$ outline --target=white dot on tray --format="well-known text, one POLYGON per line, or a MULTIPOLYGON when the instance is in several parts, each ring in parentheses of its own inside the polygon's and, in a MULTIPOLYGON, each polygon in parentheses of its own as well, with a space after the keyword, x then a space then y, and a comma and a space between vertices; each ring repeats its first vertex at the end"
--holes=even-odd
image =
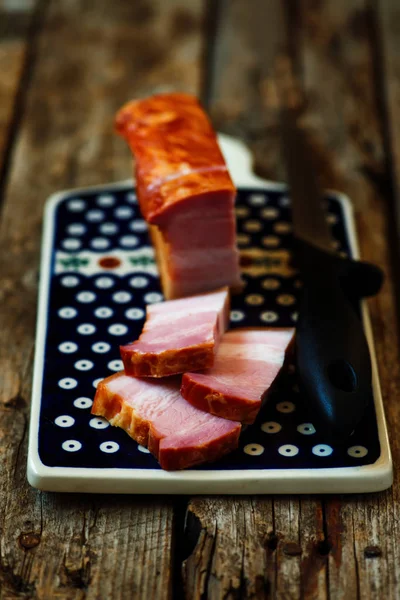
POLYGON ((83 371, 87 371, 93 368, 94 364, 92 361, 85 359, 83 359, 76 362, 75 361, 74 367, 78 370, 83 371))
POLYGON ((142 309, 138 308, 130 308, 132 309, 128 309, 125 313, 126 318, 133 320, 137 320, 143 318, 145 313, 142 309))
POLYGON ((239 310, 232 310, 230 313, 230 317, 231 321, 235 322, 239 322, 243 320, 245 316, 244 312, 239 310))
POLYGON ((79 239, 73 238, 67 238, 62 241, 62 247, 67 250, 78 250, 81 246, 81 242, 79 239))
POLYGON ((123 324, 117 323, 112 325, 108 328, 108 332, 112 335, 123 335, 128 332, 128 327, 123 324))
POLYGON ((102 354, 108 352, 111 348, 110 344, 106 342, 96 342, 96 343, 92 345, 92 350, 93 352, 102 354))
POLYGON ((114 286, 115 282, 114 281, 111 277, 103 276, 99 277, 95 280, 95 286, 101 289, 108 289, 114 286))
POLYGON ((134 276, 136 277, 132 277, 129 281, 130 286, 134 288, 143 288, 147 286, 149 282, 147 278, 142 276, 134 276))
POLYGON ((98 386, 101 381, 103 381, 104 378, 102 376, 101 378, 95 379, 92 383, 93 387, 97 389, 98 386))
POLYGON ((348 455, 354 458, 361 458, 365 457, 368 453, 368 449, 366 447, 362 446, 351 446, 347 451, 348 455))
POLYGON ((68 377, 60 379, 58 383, 58 384, 60 388, 68 390, 69 389, 74 389, 78 384, 77 380, 73 378, 69 377, 68 377))
POLYGON ((107 365, 110 370, 117 372, 123 370, 124 367, 123 364, 122 360, 118 359, 116 359, 114 360, 109 362, 108 365, 107 365))
POLYGON ((82 335, 90 335, 96 332, 96 327, 93 325, 88 323, 84 323, 80 325, 79 325, 77 329, 78 333, 82 335))
POLYGON ((93 404, 93 400, 89 398, 85 397, 79 397, 75 399, 73 403, 76 408, 83 409, 90 408, 93 404))
POLYGON ((58 312, 58 314, 61 318, 68 319, 74 318, 77 314, 77 310, 75 308, 71 307, 62 307, 58 312))
POLYGON ((262 285, 263 288, 269 290, 275 290, 279 288, 280 286, 280 281, 274 278, 267 278, 263 280, 262 285))
POLYGON ((264 452, 264 448, 262 445, 255 443, 251 443, 244 446, 243 450, 245 454, 256 456, 260 455, 264 452))
POLYGON ((249 220, 244 223, 244 229, 249 232, 258 232, 262 230, 263 226, 263 225, 260 221, 256 220, 249 220))
POLYGON ((122 236, 119 240, 119 244, 124 247, 127 248, 132 248, 138 245, 139 241, 139 237, 132 235, 125 235, 127 236, 122 236))
POLYGON ((266 433, 273 434, 279 432, 282 428, 282 426, 278 423, 273 421, 269 421, 262 424, 261 429, 266 433))
POLYGON ((324 457, 331 455, 333 451, 332 447, 326 444, 321 444, 314 446, 312 449, 312 453, 317 456, 324 457))
POLYGON ((251 194, 248 198, 248 203, 253 206, 262 206, 266 204, 267 200, 266 195, 262 193, 259 193, 255 194, 251 194))
POLYGON ((249 244, 251 239, 249 235, 240 233, 238 234, 237 235, 237 241, 240 246, 244 246, 248 244, 249 244))
POLYGON ((86 227, 84 224, 78 223, 72 223, 67 227, 67 231, 69 235, 73 236, 78 235, 83 235, 86 231, 86 227))
POLYGON ((86 219, 91 222, 99 222, 103 220, 105 216, 103 210, 93 209, 89 210, 86 214, 86 219))
POLYGON ((109 248, 110 244, 110 240, 108 238, 100 237, 96 237, 98 238, 93 238, 90 243, 91 247, 97 250, 103 250, 109 248))
POLYGON ((292 228, 291 224, 287 222, 281 221, 282 222, 277 222, 274 226, 274 231, 279 234, 285 234, 291 232, 292 228))
POLYGON ((264 219, 272 220, 278 217, 279 213, 279 212, 276 208, 272 207, 265 207, 267 208, 263 208, 260 212, 261 217, 264 219))
POLYGON ((134 212, 133 208, 129 206, 122 206, 115 209, 114 214, 115 217, 123 220, 131 218, 133 216, 134 212))
POLYGON ((65 287, 76 287, 79 283, 79 278, 73 275, 68 275, 61 278, 61 284, 65 287))
POLYGON ((67 440, 61 444, 64 451, 70 452, 74 452, 79 451, 82 447, 82 443, 76 440, 67 440))
POLYGON ((132 298, 132 296, 129 292, 123 291, 119 291, 121 292, 116 292, 112 297, 113 301, 119 303, 125 303, 129 302, 132 298))
POLYGON ((95 429, 104 429, 108 427, 109 426, 109 422, 104 418, 100 417, 93 417, 89 422, 90 427, 94 428, 95 429))
POLYGON ((289 294, 282 294, 277 297, 277 303, 283 306, 289 306, 294 304, 296 300, 294 296, 289 294))
POLYGON ((119 450, 119 446, 120 445, 115 442, 111 441, 107 441, 102 443, 99 447, 102 452, 107 453, 114 453, 118 451, 119 450))
POLYGON ((285 401, 278 403, 276 406, 277 411, 283 413, 290 413, 294 412, 296 407, 294 403, 289 401, 285 401))
POLYGON ((63 353, 67 353, 67 354, 76 352, 78 348, 78 346, 76 343, 68 341, 69 342, 65 342, 61 343, 58 347, 58 350, 63 353))
POLYGON ((277 247, 280 243, 280 238, 276 236, 272 235, 268 235, 270 236, 264 236, 262 239, 262 244, 267 247, 277 247))
POLYGON ((264 298, 262 295, 258 294, 251 294, 246 296, 245 300, 247 304, 255 306, 258 306, 264 303, 264 298))
POLYGON ((136 204, 137 202, 137 198, 135 193, 134 192, 130 192, 126 194, 125 198, 128 203, 132 204, 136 204))
POLYGON ((113 310, 108 307, 99 307, 94 311, 94 315, 98 318, 108 318, 112 316, 113 314, 113 310))
POLYGON ((278 451, 280 455, 287 457, 291 457, 295 456, 299 453, 299 449, 297 446, 289 444, 279 446, 278 451))
POLYGON ((119 230, 118 224, 110 222, 107 222, 102 224, 99 227, 99 231, 104 235, 111 235, 116 234, 119 230))
POLYGON ((270 323, 277 321, 278 317, 277 313, 276 313, 272 311, 266 311, 260 314, 260 318, 263 322, 270 323))
POLYGON ((86 205, 86 203, 83 199, 75 198, 77 199, 72 199, 67 203, 67 207, 69 211, 74 212, 81 212, 85 209, 86 205))
POLYGON ((115 197, 110 194, 102 194, 97 197, 96 201, 99 206, 104 207, 109 207, 114 205, 115 203, 115 197))
POLYGON ((132 231, 137 232, 143 232, 147 230, 147 225, 145 221, 141 219, 135 219, 130 225, 129 227, 132 231))
POLYGON ((317 431, 316 430, 312 423, 303 423, 297 426, 297 431, 302 434, 305 435, 311 435, 315 433, 317 431))
POLYGON ((148 454, 151 452, 145 447, 141 445, 138 445, 138 450, 143 453, 148 454))
POLYGON ((282 196, 279 200, 278 202, 279 206, 284 207, 288 207, 291 203, 290 198, 286 196, 282 196))
POLYGON ((328 223, 332 225, 337 223, 338 221, 338 220, 337 216, 333 213, 329 213, 326 219, 328 223))
POLYGON ((238 206, 235 208, 235 212, 238 217, 247 217, 249 214, 249 208, 244 206, 238 206))
POLYGON ((90 291, 83 291, 79 293, 78 293, 76 297, 77 300, 82 303, 89 303, 93 302, 96 298, 96 294, 90 291))
POLYGON ((75 423, 75 419, 72 417, 68 415, 62 415, 58 417, 57 417, 54 422, 57 426, 65 428, 71 427, 75 423))
POLYGON ((161 302, 163 298, 162 294, 161 294, 157 292, 152 292, 145 294, 144 299, 146 303, 154 303, 161 302))

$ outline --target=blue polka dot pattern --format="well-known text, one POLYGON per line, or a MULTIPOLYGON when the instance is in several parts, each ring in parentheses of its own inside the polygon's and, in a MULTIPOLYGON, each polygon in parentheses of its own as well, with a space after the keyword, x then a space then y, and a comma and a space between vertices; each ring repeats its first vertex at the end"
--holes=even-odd
MULTIPOLYGON (((91 415, 90 411, 96 386, 100 380, 121 368, 119 346, 137 338, 142 329, 146 304, 163 300, 146 224, 141 217, 134 190, 87 191, 76 196, 72 193, 60 201, 55 211, 55 229, 46 340, 39 437, 39 452, 42 462, 48 466, 101 468, 160 468, 154 458, 122 431, 91 415), (129 266, 121 270, 121 261, 129 266)), ((215 463, 197 469, 290 469, 346 467, 370 464, 376 461, 380 453, 374 407, 372 401, 363 422, 346 445, 335 445, 314 423, 313 415, 308 412, 306 398, 300 393, 294 366, 290 365, 273 389, 255 424, 244 429, 238 450, 215 463)), ((231 327, 261 326, 286 327, 295 325, 301 291, 301 282, 291 262, 293 239, 291 224, 290 200, 284 191, 239 189, 237 205, 237 226, 243 276, 245 287, 242 294, 232 297, 231 327)), ((344 220, 343 206, 337 197, 329 195, 328 200, 328 219, 337 248, 348 256, 350 251, 344 220)))

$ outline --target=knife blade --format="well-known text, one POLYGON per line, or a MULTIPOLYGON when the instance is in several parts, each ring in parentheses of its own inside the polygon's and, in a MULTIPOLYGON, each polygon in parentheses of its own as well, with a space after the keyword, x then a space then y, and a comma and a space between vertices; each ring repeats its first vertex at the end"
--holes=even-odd
POLYGON ((296 359, 299 378, 312 411, 321 425, 335 439, 346 439, 361 421, 372 398, 372 377, 369 350, 358 308, 361 297, 379 292, 383 277, 381 270, 372 264, 341 258, 332 248, 332 240, 324 208, 322 192, 319 188, 312 159, 312 152, 304 132, 298 125, 296 115, 292 109, 284 108, 281 112, 281 133, 291 200, 296 259, 302 275, 304 286, 297 327, 296 344, 296 359))

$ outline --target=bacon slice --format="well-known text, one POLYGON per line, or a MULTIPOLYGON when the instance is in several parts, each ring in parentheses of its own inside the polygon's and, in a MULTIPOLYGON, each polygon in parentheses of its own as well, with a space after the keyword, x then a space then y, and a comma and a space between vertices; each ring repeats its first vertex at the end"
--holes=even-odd
POLYGON ((265 330, 236 330, 227 332, 222 338, 214 363, 214 367, 202 373, 185 373, 182 380, 181 395, 194 406, 211 414, 235 421, 240 421, 247 424, 253 423, 260 409, 263 400, 282 367, 285 359, 285 354, 294 337, 294 329, 265 330))
POLYGON ((122 428, 140 444, 147 447, 157 459, 163 469, 172 470, 182 469, 209 461, 214 461, 237 447, 241 425, 209 414, 197 409, 183 399, 179 391, 180 379, 154 380, 133 378, 121 373, 117 373, 99 383, 92 408, 92 414, 105 417, 111 424, 122 428))
POLYGON ((128 102, 116 115, 116 129, 127 141, 136 160, 136 183, 141 212, 151 226, 151 235, 156 252, 164 294, 167 299, 192 295, 226 286, 237 288, 241 287, 238 250, 236 244, 236 228, 234 210, 235 190, 210 122, 196 99, 190 95, 174 93, 154 96, 144 100, 128 102))
POLYGON ((217 292, 181 299, 158 303, 147 306, 147 319, 142 333, 137 341, 120 348, 121 356, 127 374, 138 377, 163 377, 187 371, 207 368, 213 365, 215 352, 221 336, 226 331, 229 321, 229 292, 226 288, 217 292))

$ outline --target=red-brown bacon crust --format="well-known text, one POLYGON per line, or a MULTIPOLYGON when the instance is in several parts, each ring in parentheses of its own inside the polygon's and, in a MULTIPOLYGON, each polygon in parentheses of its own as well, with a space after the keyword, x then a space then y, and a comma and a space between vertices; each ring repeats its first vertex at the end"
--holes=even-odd
POLYGON ((164 215, 176 204, 194 196, 223 191, 235 192, 235 188, 229 175, 212 126, 206 115, 195 97, 185 94, 173 93, 156 95, 144 100, 132 101, 123 106, 117 114, 115 123, 116 129, 127 141, 136 161, 136 183, 141 211, 144 217, 149 223, 158 224, 164 215))
POLYGON ((140 444, 148 448, 159 462, 161 467, 166 470, 179 470, 207 462, 212 462, 237 448, 241 429, 240 425, 228 429, 219 437, 205 439, 203 443, 194 435, 189 432, 185 440, 166 437, 159 432, 152 422, 145 418, 128 403, 124 399, 121 395, 110 392, 107 384, 111 381, 120 377, 122 373, 117 373, 99 383, 91 410, 92 414, 104 417, 113 425, 121 428, 140 444))

